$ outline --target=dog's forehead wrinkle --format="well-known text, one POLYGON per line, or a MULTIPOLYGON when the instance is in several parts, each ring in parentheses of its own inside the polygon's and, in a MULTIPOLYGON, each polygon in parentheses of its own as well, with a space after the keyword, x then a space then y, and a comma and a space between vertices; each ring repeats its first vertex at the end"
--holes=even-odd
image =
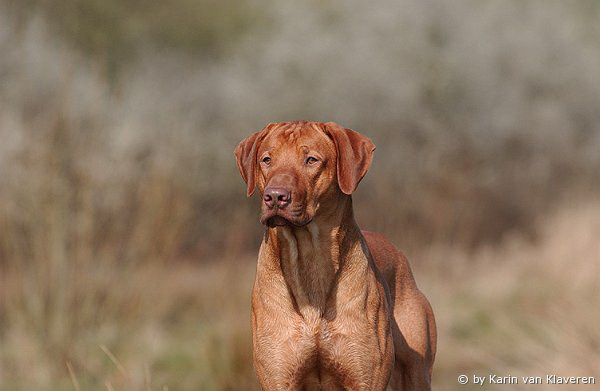
POLYGON ((318 154, 327 156, 335 153, 335 148, 329 140, 324 139, 320 140, 316 140, 309 135, 297 135, 292 141, 291 138, 287 138, 279 137, 275 136, 266 140, 264 144, 260 147, 259 157, 268 154, 275 156, 279 156, 283 157, 288 156, 297 156, 297 154, 305 155, 311 153, 318 153, 318 154))
POLYGON ((327 134, 323 128, 324 124, 320 122, 308 121, 290 121, 288 122, 282 122, 278 124, 272 128, 272 133, 277 133, 281 134, 292 141, 301 136, 318 134, 326 139, 330 139, 327 134))

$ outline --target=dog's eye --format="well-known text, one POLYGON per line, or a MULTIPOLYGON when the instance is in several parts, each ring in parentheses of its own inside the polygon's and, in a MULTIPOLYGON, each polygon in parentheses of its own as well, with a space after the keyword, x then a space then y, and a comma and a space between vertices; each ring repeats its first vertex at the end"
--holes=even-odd
POLYGON ((271 162, 271 158, 268 156, 267 156, 262 159, 262 163, 266 164, 264 165, 269 165, 271 162))
POLYGON ((305 163, 309 165, 310 165, 314 164, 318 162, 318 159, 316 157, 310 156, 306 158, 305 163))

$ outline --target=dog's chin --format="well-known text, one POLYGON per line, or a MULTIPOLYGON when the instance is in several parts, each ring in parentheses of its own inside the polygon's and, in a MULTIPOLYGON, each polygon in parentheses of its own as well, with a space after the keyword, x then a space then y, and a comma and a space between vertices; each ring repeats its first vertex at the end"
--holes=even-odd
POLYGON ((269 214, 271 215, 261 217, 261 223, 271 228, 276 227, 284 226, 295 227, 300 227, 308 224, 312 219, 308 218, 300 219, 285 217, 279 214, 269 214))

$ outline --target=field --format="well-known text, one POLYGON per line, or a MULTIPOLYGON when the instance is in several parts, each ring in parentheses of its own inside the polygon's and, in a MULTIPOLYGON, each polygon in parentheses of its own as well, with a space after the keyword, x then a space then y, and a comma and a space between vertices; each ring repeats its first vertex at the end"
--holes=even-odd
MULTIPOLYGON (((233 148, 242 138, 272 121, 296 119, 333 120, 370 136, 378 147, 372 168, 354 196, 357 219, 362 228, 383 232, 409 255, 418 283, 433 304, 439 328, 439 349, 434 371, 435 390, 469 390, 483 387, 457 384, 458 375, 541 376, 600 376, 600 188, 600 7, 594 1, 455 1, 383 1, 378 8, 353 0, 343 4, 331 1, 296 4, 257 0, 232 5, 210 0, 149 1, 141 8, 138 1, 59 0, 53 8, 47 2, 0 0, 0 386, 0 390, 257 390, 252 370, 249 301, 260 234, 257 198, 247 200, 233 157, 233 148)), ((522 384, 491 386, 484 389, 555 389, 549 385, 529 386, 522 384)), ((563 390, 588 388, 581 386, 555 386, 563 390)))
MULTIPOLYGON (((0 359, 3 390, 26 389, 51 390, 60 389, 169 390, 258 390, 252 370, 249 300, 255 265, 253 255, 240 258, 224 258, 200 266, 185 263, 140 265, 123 268, 112 265, 90 264, 41 272, 25 268, 3 273, 2 285, 4 334, 0 359)), ((409 254, 421 289, 428 295, 436 313, 439 331, 439 350, 434 373, 436 390, 475 389, 481 386, 461 386, 455 381, 459 374, 531 376, 553 374, 564 376, 600 376, 600 332, 596 326, 600 318, 600 266, 598 259, 600 252, 600 210, 597 201, 567 204, 560 212, 545 219, 539 238, 534 244, 515 236, 501 246, 467 253, 450 247, 438 247, 409 254)), ((521 384, 510 389, 528 389, 532 387, 521 384)), ((504 389, 502 385, 485 389, 504 389)))

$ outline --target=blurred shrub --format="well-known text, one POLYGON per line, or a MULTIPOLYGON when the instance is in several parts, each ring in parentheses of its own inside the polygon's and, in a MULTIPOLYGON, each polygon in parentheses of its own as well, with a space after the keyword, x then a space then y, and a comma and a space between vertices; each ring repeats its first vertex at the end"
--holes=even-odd
POLYGON ((54 32, 104 64, 112 76, 123 64, 132 60, 141 50, 148 46, 167 51, 173 49, 187 51, 207 60, 221 57, 230 52, 236 42, 260 22, 259 14, 249 1, 224 2, 216 0, 175 0, 166 2, 157 0, 58 0, 50 2, 37 0, 3 0, 12 12, 25 25, 32 15, 41 14, 50 22, 54 32))
POLYGON ((291 4, 257 2, 251 10, 219 2, 143 2, 85 2, 64 1, 45 11, 43 3, 7 3, 10 9, 41 10, 45 18, 21 17, 20 27, 3 12, 2 32, 1 89, 4 148, 1 160, 5 213, 0 219, 11 236, 5 237, 0 253, 31 250, 36 225, 65 204, 57 218, 69 231, 63 235, 64 241, 88 240, 84 247, 117 259, 171 258, 243 250, 257 239, 260 229, 256 220, 256 203, 243 200, 243 185, 233 162, 232 151, 239 140, 271 121, 295 119, 333 120, 371 136, 378 147, 373 168, 357 192, 357 215, 363 227, 385 231, 404 247, 440 241, 469 246, 498 242, 513 229, 534 236, 534 220, 560 199, 579 191, 596 191, 600 169, 600 30, 596 22, 600 9, 592 2, 459 2, 383 1, 377 8, 359 1, 291 4), (81 40, 83 47, 95 48, 95 39, 111 47, 145 47, 109 84, 95 56, 72 50, 68 42, 81 40), (223 55, 198 58, 187 54, 205 38, 223 55), (58 27, 64 34, 47 35, 58 27))

